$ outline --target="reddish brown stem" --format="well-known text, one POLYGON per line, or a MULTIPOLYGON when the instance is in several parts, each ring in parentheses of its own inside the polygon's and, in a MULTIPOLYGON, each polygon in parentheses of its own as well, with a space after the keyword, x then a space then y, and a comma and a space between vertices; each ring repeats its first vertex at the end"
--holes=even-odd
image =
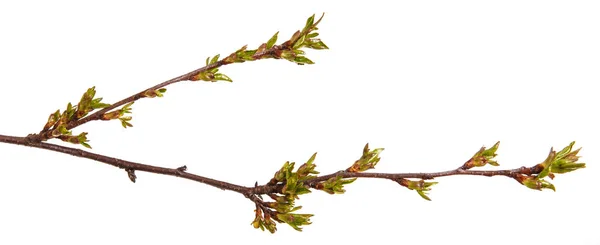
MULTIPOLYGON (((202 183, 225 190, 235 191, 256 202, 259 195, 277 193, 281 193, 283 184, 270 185, 268 184, 249 187, 242 186, 223 181, 217 180, 183 171, 184 167, 172 168, 167 168, 137 163, 73 148, 42 142, 35 142, 26 137, 20 137, 0 135, 0 142, 27 146, 49 150, 80 157, 91 159, 108 164, 130 171, 142 171, 184 178, 202 183)), ((374 178, 387 179, 395 181, 402 178, 432 179, 438 177, 457 175, 498 176, 504 176, 512 178, 520 174, 527 175, 535 174, 531 168, 523 167, 507 170, 464 170, 460 168, 448 171, 427 173, 389 173, 353 172, 341 171, 331 174, 319 176, 304 182, 308 186, 314 188, 317 183, 339 176, 343 178, 374 178)))
POLYGON ((187 179, 195 181, 215 187, 225 190, 229 190, 244 194, 252 190, 250 188, 233 184, 185 172, 177 168, 167 168, 143 164, 120 159, 103 155, 97 154, 82 150, 48 143, 42 142, 32 142, 26 137, 19 137, 0 135, 0 142, 27 146, 49 150, 71 155, 79 157, 86 158, 112 165, 127 171, 141 171, 173 176, 187 179))
POLYGON ((68 124, 67 127, 69 130, 83 124, 93 120, 99 120, 103 114, 118 107, 137 100, 143 97, 143 92, 149 91, 156 90, 178 82, 190 80, 192 76, 196 75, 202 72, 225 65, 221 60, 217 62, 197 69, 166 81, 151 87, 119 101, 90 115, 79 120, 74 121, 68 124))

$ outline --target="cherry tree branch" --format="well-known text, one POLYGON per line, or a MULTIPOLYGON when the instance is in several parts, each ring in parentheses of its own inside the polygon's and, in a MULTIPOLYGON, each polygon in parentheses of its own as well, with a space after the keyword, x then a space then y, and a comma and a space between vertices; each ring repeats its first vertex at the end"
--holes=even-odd
MULTIPOLYGON (((20 145, 43 149, 62 153, 78 157, 86 158, 111 165, 126 170, 129 174, 132 171, 141 171, 178 177, 184 178, 212 186, 220 189, 234 191, 242 194, 248 192, 249 188, 197 175, 185 172, 187 168, 185 165, 177 168, 168 168, 143 164, 98 154, 83 150, 44 142, 35 142, 31 141, 26 137, 20 137, 0 135, 0 142, 20 145)), ((131 177, 129 178, 135 183, 135 177, 131 177)), ((133 176, 136 174, 133 172, 133 176)))
MULTIPOLYGON (((230 64, 271 58, 278 59, 286 59, 300 65, 311 64, 314 62, 302 55, 305 53, 300 48, 323 49, 329 49, 320 39, 314 38, 318 35, 315 31, 323 16, 315 22, 314 15, 308 19, 306 24, 302 31, 298 31, 288 40, 278 45, 274 44, 277 40, 278 32, 266 43, 263 43, 257 50, 247 50, 247 46, 244 46, 228 56, 219 60, 219 54, 209 61, 210 56, 206 61, 206 66, 197 69, 163 82, 141 91, 112 104, 108 104, 103 108, 89 115, 85 112, 81 113, 82 117, 73 118, 72 116, 63 123, 63 132, 70 130, 91 121, 116 119, 111 117, 107 117, 107 113, 121 106, 132 103, 142 98, 159 96, 163 96, 158 91, 169 85, 183 81, 198 81, 200 80, 214 82, 219 80, 232 82, 228 76, 217 72, 219 67, 230 64)), ((40 142, 57 137, 60 124, 53 124, 55 127, 45 127, 39 133, 27 135, 30 141, 40 142)))
POLYGON ((70 130, 91 121, 119 119, 124 127, 131 127, 131 117, 124 115, 130 113, 132 103, 142 98, 161 97, 168 85, 183 81, 233 81, 227 76, 217 71, 219 67, 229 64, 270 58, 287 60, 301 65, 314 63, 304 55, 302 48, 321 49, 329 48, 316 36, 317 25, 322 19, 315 20, 313 15, 308 19, 304 28, 294 33, 290 39, 276 46, 278 32, 255 50, 249 50, 244 46, 221 60, 219 55, 207 58, 205 66, 156 85, 111 104, 101 103, 102 98, 95 98, 95 87, 89 88, 76 105, 69 103, 63 113, 59 110, 51 114, 40 132, 23 137, 0 135, 0 142, 38 148, 102 162, 125 170, 129 179, 135 183, 137 178, 136 171, 154 173, 187 179, 218 188, 239 193, 256 204, 255 218, 252 224, 255 228, 276 232, 276 223, 286 223, 296 230, 302 230, 301 226, 310 224, 311 214, 296 213, 302 207, 295 204, 299 197, 314 190, 319 190, 332 194, 341 194, 345 192, 344 187, 359 178, 376 178, 390 180, 410 190, 416 191, 423 199, 430 200, 426 193, 438 182, 429 181, 436 178, 455 175, 492 176, 503 176, 511 178, 529 188, 537 190, 548 189, 554 190, 554 186, 547 179, 553 179, 555 175, 572 171, 585 167, 585 163, 579 163, 578 149, 573 150, 574 142, 560 151, 551 150, 546 160, 531 167, 525 167, 503 170, 473 170, 473 168, 489 165, 499 166, 494 159, 499 142, 490 148, 483 147, 462 165, 453 170, 427 173, 387 173, 365 172, 374 168, 380 159, 379 155, 384 148, 369 149, 368 143, 363 149, 362 156, 346 169, 333 173, 320 175, 314 163, 316 153, 305 163, 296 168, 294 162, 286 162, 265 184, 259 185, 257 181, 253 186, 244 186, 187 172, 187 166, 169 168, 150 165, 125 160, 78 149, 44 142, 53 138, 91 148, 87 141, 87 131, 74 136, 70 130))
POLYGON ((144 94, 146 91, 150 91, 159 89, 178 82, 191 80, 192 77, 202 72, 219 67, 226 64, 222 61, 218 61, 218 62, 202 67, 187 73, 163 82, 121 100, 113 104, 79 120, 73 121, 67 125, 66 129, 72 129, 93 120, 100 120, 103 115, 108 112, 119 107, 128 103, 133 102, 145 97, 144 94))
MULTIPOLYGON (((220 189, 233 191, 245 195, 263 194, 280 193, 284 184, 274 185, 259 185, 252 187, 247 187, 234 184, 224 181, 217 180, 187 172, 187 166, 183 166, 176 168, 168 168, 143 164, 91 152, 75 148, 42 142, 35 142, 26 137, 18 137, 14 136, 0 135, 0 142, 26 146, 48 150, 83 158, 89 159, 104 163, 129 171, 140 171, 166 175, 188 179, 215 187, 220 189)), ((532 168, 521 167, 521 168, 506 170, 464 170, 459 168, 454 170, 438 172, 424 173, 389 173, 357 172, 339 171, 335 173, 319 176, 304 182, 308 186, 315 187, 317 183, 333 178, 339 177, 344 178, 374 178, 394 180, 405 178, 431 179, 439 177, 457 175, 494 176, 500 176, 513 177, 518 174, 532 175, 532 168)))
POLYGON ((362 157, 348 168, 334 173, 322 175, 315 171, 314 161, 316 153, 309 160, 294 171, 294 163, 286 162, 282 168, 276 172, 273 178, 265 184, 261 185, 256 184, 252 187, 243 186, 190 173, 185 165, 177 168, 168 168, 138 163, 69 147, 43 142, 36 142, 27 137, 0 135, 0 142, 26 146, 48 150, 105 163, 125 170, 132 182, 136 182, 136 171, 147 172, 183 178, 212 186, 220 189, 233 191, 241 194, 256 204, 254 227, 268 230, 272 232, 276 231, 275 222, 285 222, 297 230, 301 230, 300 226, 310 224, 309 218, 313 215, 293 213, 301 207, 294 204, 294 200, 303 194, 310 193, 310 189, 320 190, 333 194, 340 194, 345 192, 344 185, 351 183, 358 178, 375 178, 391 180, 411 190, 415 190, 423 199, 430 200, 427 193, 436 182, 428 182, 424 181, 440 177, 459 175, 488 176, 503 176, 511 178, 532 189, 540 190, 545 188, 554 190, 554 186, 544 179, 547 175, 554 179, 554 173, 563 173, 586 167, 584 163, 577 163, 579 149, 572 151, 573 143, 558 152, 552 150, 545 161, 534 166, 503 170, 473 170, 469 168, 498 164, 493 160, 498 143, 488 150, 484 147, 461 166, 453 170, 427 173, 387 173, 363 172, 374 167, 380 161, 379 153, 384 149, 380 148, 372 150, 366 144, 362 157), (262 195, 266 195, 275 202, 268 202, 263 200, 262 195), (409 179, 421 179, 417 181, 409 179))

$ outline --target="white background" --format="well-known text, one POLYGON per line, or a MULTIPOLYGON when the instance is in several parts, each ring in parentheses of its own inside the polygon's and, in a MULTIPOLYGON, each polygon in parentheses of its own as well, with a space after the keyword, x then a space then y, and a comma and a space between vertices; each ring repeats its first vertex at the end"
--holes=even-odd
POLYGON ((282 223, 274 235, 251 228, 254 205, 241 195, 186 180, 139 172, 137 183, 132 184, 123 170, 104 164, 44 150, 0 143, 0 244, 301 244, 333 241, 346 244, 381 242, 424 244, 600 244, 597 176, 600 157, 598 106, 600 6, 594 1, 305 1, 284 2, 170 1, 162 3, 115 1, 99 1, 95 4, 78 1, 1 1, 0 6, 0 134, 22 136, 41 130, 49 113, 77 101, 85 90, 93 85, 106 102, 114 102, 153 85, 202 66, 207 56, 226 55, 247 44, 254 49, 278 30, 282 41, 290 37, 312 13, 327 13, 320 26, 321 37, 331 50, 307 52, 316 65, 298 66, 283 60, 266 60, 223 67, 222 71, 233 79, 233 83, 184 82, 169 86, 164 98, 140 100, 133 105, 133 128, 123 129, 117 121, 88 123, 73 132, 88 132, 94 152, 148 164, 170 167, 187 165, 190 172, 247 186, 268 181, 286 160, 304 162, 317 150, 317 169, 327 174, 347 167, 358 158, 365 143, 386 148, 376 172, 442 171, 457 168, 482 146, 501 141, 498 158, 502 168, 531 166, 544 160, 551 146, 562 148, 575 139, 589 168, 555 178, 556 192, 529 190, 511 179, 462 176, 441 178, 430 194, 432 203, 390 181, 362 179, 347 187, 347 194, 334 196, 318 192, 304 196, 298 201, 304 212, 315 214, 312 224, 299 233, 282 223))

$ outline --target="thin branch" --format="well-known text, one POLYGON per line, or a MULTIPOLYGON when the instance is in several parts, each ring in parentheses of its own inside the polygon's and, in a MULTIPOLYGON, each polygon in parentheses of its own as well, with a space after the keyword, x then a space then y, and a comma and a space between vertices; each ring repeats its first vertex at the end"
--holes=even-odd
MULTIPOLYGON (((195 181, 221 189, 234 191, 249 197, 256 194, 261 194, 280 193, 284 184, 272 185, 257 185, 253 187, 246 187, 189 173, 184 171, 181 171, 182 167, 176 168, 167 168, 143 164, 107 156, 69 147, 43 142, 30 142, 27 137, 20 137, 0 135, 0 142, 27 146, 49 150, 102 162, 122 169, 140 171, 179 177, 195 181)), ((454 170, 428 173, 387 173, 339 171, 335 173, 318 176, 304 182, 307 186, 314 188, 316 184, 334 177, 349 178, 375 178, 393 180, 405 178, 431 179, 440 177, 456 175, 493 176, 504 176, 513 178, 518 174, 532 175, 531 168, 521 167, 516 169, 504 170, 464 170, 459 168, 454 170)))
MULTIPOLYGON (((487 176, 485 177, 499 176, 503 176, 511 178, 515 178, 515 176, 520 174, 529 175, 536 173, 532 172, 532 168, 523 167, 505 170, 464 170, 459 168, 454 170, 426 173, 388 173, 366 172, 348 172, 344 170, 334 173, 320 176, 304 181, 305 185, 315 188, 317 183, 336 177, 347 178, 369 178, 386 179, 394 181, 400 179, 409 178, 424 179, 422 180, 433 179, 439 177, 458 175, 487 176)), ((282 187, 286 184, 279 184, 275 185, 260 185, 254 188, 250 193, 257 194, 281 193, 282 187)))
POLYGON ((391 179, 389 180, 404 178, 435 179, 433 178, 456 175, 466 175, 485 176, 489 177, 494 176, 500 176, 513 177, 517 174, 525 174, 527 175, 532 174, 530 168, 522 167, 516 169, 504 170, 464 170, 459 168, 454 170, 428 173, 384 173, 362 172, 355 172, 339 171, 339 172, 327 175, 323 175, 307 181, 304 183, 311 184, 326 180, 331 178, 340 176, 343 178, 374 178, 391 179))
MULTIPOLYGON (((110 111, 128 103, 133 102, 145 97, 144 92, 159 89, 178 82, 191 80, 190 79, 194 76, 202 72, 222 66, 228 64, 221 60, 215 63, 210 64, 187 73, 163 82, 125 98, 107 107, 97 111, 94 113, 80 119, 69 122, 65 128, 69 130, 91 121, 100 120, 104 114, 110 111)), ((52 137, 50 137, 51 129, 41 131, 37 134, 31 134, 27 136, 31 141, 35 141, 40 142, 52 137)))
MULTIPOLYGON (((318 39, 312 40, 319 42, 313 43, 307 41, 311 41, 300 37, 304 37, 312 31, 316 30, 318 25, 323 17, 322 15, 318 21, 306 26, 301 32, 299 31, 294 34, 291 39, 286 41, 279 45, 269 44, 273 46, 267 46, 268 44, 264 43, 248 57, 240 57, 247 51, 245 46, 221 60, 217 60, 218 55, 214 57, 215 60, 209 63, 207 58, 207 65, 158 84, 134 94, 82 118, 70 121, 65 126, 65 130, 70 130, 88 122, 102 119, 105 114, 121 106, 138 100, 147 97, 145 94, 149 91, 154 91, 165 87, 169 85, 183 81, 190 81, 205 80, 197 77, 208 71, 233 63, 242 63, 246 61, 251 61, 269 58, 279 59, 283 58, 298 64, 313 64, 309 59, 296 53, 303 53, 303 51, 297 50, 309 44, 308 48, 317 49, 327 49, 328 47, 318 39)), ((28 135, 29 141, 40 142, 52 138, 52 132, 54 128, 45 128, 38 133, 28 135)), ((219 80, 231 80, 222 74, 217 74, 222 76, 219 80)), ((272 38, 273 42, 277 40, 277 33, 272 38)), ((314 14, 309 20, 314 18, 314 14)), ((213 76, 213 82, 216 81, 213 76)))
POLYGON ((90 115, 78 120, 72 122, 67 125, 67 129, 72 129, 93 120, 99 120, 105 113, 128 103, 136 101, 144 97, 143 95, 146 91, 159 89, 178 82, 190 80, 193 76, 204 71, 219 67, 223 65, 227 65, 222 61, 220 61, 215 63, 202 67, 187 73, 163 82, 121 100, 109 106, 90 115))
POLYGON ((215 187, 225 190, 229 190, 244 194, 251 190, 247 187, 241 186, 230 183, 209 178, 189 173, 181 170, 181 168, 167 168, 143 164, 107 156, 69 147, 62 146, 54 144, 42 142, 32 142, 26 137, 19 137, 0 135, 0 142, 27 146, 49 150, 75 156, 89 159, 108 164, 126 170, 128 174, 132 171, 140 171, 179 177, 195 181, 215 187))
POLYGON ((436 182, 427 182, 423 181, 440 177, 456 175, 490 176, 503 176, 511 178, 530 188, 540 190, 544 188, 555 189, 552 184, 542 179, 547 176, 554 178, 553 172, 563 173, 586 167, 584 163, 577 163, 579 149, 572 151, 574 142, 559 152, 552 150, 545 161, 532 167, 523 167, 506 170, 470 170, 471 166, 482 166, 486 164, 497 164, 493 159, 498 142, 493 148, 486 150, 485 146, 463 165, 453 170, 428 173, 383 173, 361 172, 367 169, 373 168, 379 160, 379 154, 383 148, 369 150, 367 143, 362 157, 349 168, 332 174, 320 175, 314 169, 313 163, 316 153, 293 173, 294 163, 286 162, 270 181, 263 185, 255 183, 253 187, 247 187, 186 172, 187 166, 182 166, 175 168, 167 168, 138 163, 98 154, 78 149, 42 142, 36 142, 27 137, 20 137, 0 135, 0 142, 27 146, 49 150, 102 162, 125 170, 130 180, 135 183, 137 177, 134 171, 140 171, 166 175, 188 179, 221 189, 238 192, 256 204, 255 219, 252 224, 255 228, 266 229, 273 233, 277 230, 274 222, 286 223, 296 230, 301 231, 300 226, 311 224, 310 220, 311 214, 299 214, 294 212, 302 207, 294 204, 299 195, 308 193, 310 188, 325 191, 332 194, 344 192, 342 185, 348 184, 359 178, 371 178, 388 179, 411 190, 415 190, 424 199, 431 200, 426 194, 436 182), (262 200, 262 195, 266 195, 276 202, 266 202, 262 200), (408 179, 421 179, 416 181, 408 179))

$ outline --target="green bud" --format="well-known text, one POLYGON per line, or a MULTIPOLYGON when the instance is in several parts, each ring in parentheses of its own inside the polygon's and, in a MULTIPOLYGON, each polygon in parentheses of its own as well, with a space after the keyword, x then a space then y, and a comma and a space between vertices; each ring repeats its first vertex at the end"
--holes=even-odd
POLYGON ((585 163, 578 163, 579 158, 578 154, 581 149, 582 148, 572 151, 573 145, 574 147, 575 142, 573 141, 566 147, 557 153, 555 158, 551 165, 551 172, 554 173, 560 174, 573 171, 579 169, 586 167, 585 163))
POLYGON ((439 182, 425 182, 424 180, 414 181, 402 178, 403 179, 398 180, 397 182, 401 185, 406 187, 411 190, 415 190, 420 196, 426 200, 430 201, 432 200, 428 197, 426 192, 430 191, 432 186, 438 183, 439 182))
POLYGON ((352 172, 361 172, 374 168, 376 164, 380 161, 380 158, 379 154, 385 149, 383 148, 378 148, 371 150, 369 148, 368 142, 363 149, 363 154, 360 159, 357 160, 352 166, 347 169, 347 171, 352 172))
POLYGON ((301 180, 306 180, 311 178, 315 176, 310 176, 310 174, 319 174, 319 172, 315 170, 316 166, 317 165, 313 164, 314 161, 317 153, 314 153, 307 162, 302 165, 298 168, 297 173, 301 180))
POLYGON ((220 54, 217 54, 217 55, 213 57, 209 64, 213 64, 217 62, 219 60, 220 54))
POLYGON ((324 49, 329 49, 327 45, 326 45, 319 39, 313 39, 308 46, 309 47, 313 49, 319 50, 324 49))
POLYGON ((91 101, 90 106, 92 110, 101 108, 105 108, 110 106, 110 104, 105 103, 101 103, 102 98, 96 98, 91 101))
POLYGON ((214 80, 220 80, 225 81, 232 82, 232 79, 230 78, 226 75, 221 73, 218 73, 214 75, 214 80))
POLYGON ((496 156, 497 156, 496 152, 499 146, 499 141, 490 148, 486 150, 486 147, 482 147, 479 151, 474 154, 472 158, 467 161, 461 168, 467 170, 465 169, 469 169, 473 167, 481 167, 486 165, 487 164, 494 166, 499 166, 498 162, 492 159, 496 156))
POLYGON ((315 15, 314 14, 308 18, 306 22, 305 26, 303 30, 306 31, 313 26, 314 22, 315 15))
POLYGON ((301 45, 303 45, 305 41, 306 35, 303 35, 299 37, 299 38, 294 44, 292 48, 293 49, 297 49, 301 47, 303 46, 301 45))
POLYGON ((533 176, 526 176, 522 175, 517 177, 517 180, 522 184, 531 189, 539 190, 546 189, 550 189, 554 191, 556 191, 554 185, 547 181, 542 179, 539 179, 533 176))
POLYGON ((341 176, 337 176, 329 179, 316 185, 316 189, 318 189, 326 192, 330 194, 341 194, 345 193, 344 185, 349 184, 355 181, 358 178, 350 178, 344 179, 343 180, 341 176))
POLYGON ((82 132, 84 133, 80 133, 77 137, 79 145, 80 144, 87 148, 91 149, 91 146, 87 143, 85 143, 90 141, 87 138, 87 132, 82 132))
POLYGON ((307 225, 311 225, 310 218, 314 215, 310 214, 302 214, 286 213, 284 214, 278 213, 277 216, 278 219, 286 223, 296 230, 298 231, 302 231, 302 228, 299 226, 307 225))

